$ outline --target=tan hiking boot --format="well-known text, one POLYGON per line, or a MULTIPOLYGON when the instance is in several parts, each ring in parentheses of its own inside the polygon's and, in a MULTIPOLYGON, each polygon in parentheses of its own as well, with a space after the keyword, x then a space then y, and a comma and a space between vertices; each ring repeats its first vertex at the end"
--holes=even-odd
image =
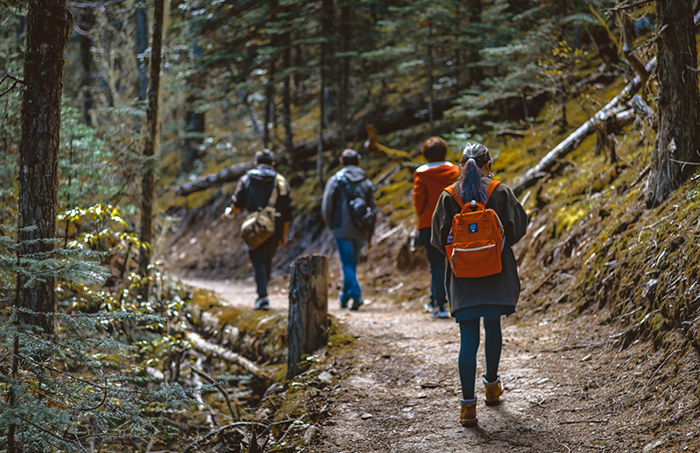
POLYGON ((461 425, 465 427, 473 427, 477 426, 478 422, 476 414, 476 398, 469 400, 460 399, 461 406, 460 421, 461 425))
POLYGON ((485 386, 485 399, 486 405, 492 406, 500 404, 499 396, 503 393, 502 382, 499 376, 494 382, 489 382, 484 375, 482 379, 485 386))

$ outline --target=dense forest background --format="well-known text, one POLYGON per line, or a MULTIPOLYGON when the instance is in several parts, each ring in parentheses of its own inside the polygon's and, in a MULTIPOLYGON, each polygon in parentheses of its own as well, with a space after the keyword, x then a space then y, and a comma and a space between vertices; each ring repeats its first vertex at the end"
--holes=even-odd
MULTIPOLYGON (((0 1, 0 394, 0 451, 296 451, 291 438, 304 432, 303 405, 285 396, 285 313, 268 316, 220 306, 212 295, 186 288, 171 276, 188 274, 217 279, 244 278, 249 272, 245 252, 236 239, 236 225, 218 222, 237 181, 261 147, 275 151, 278 169, 289 178, 296 212, 291 241, 275 263, 282 282, 292 260, 303 253, 332 253, 332 242, 319 217, 322 189, 345 147, 359 150, 374 186, 381 211, 371 275, 379 298, 389 286, 397 303, 417 300, 427 292, 405 276, 422 263, 407 244, 414 217, 411 204, 412 171, 424 162, 417 147, 428 136, 440 135, 449 141, 453 161, 467 141, 481 141, 491 148, 497 177, 513 187, 531 218, 530 232, 516 252, 524 278, 523 299, 544 311, 553 303, 571 303, 572 313, 608 309, 610 322, 624 323, 625 332, 614 340, 624 349, 640 338, 652 340, 655 348, 678 348, 677 361, 700 350, 697 226, 698 104, 696 33, 698 1, 536 0, 442 0, 422 1, 346 0, 194 0, 0 1)), ((335 322, 331 344, 350 342, 335 322)))

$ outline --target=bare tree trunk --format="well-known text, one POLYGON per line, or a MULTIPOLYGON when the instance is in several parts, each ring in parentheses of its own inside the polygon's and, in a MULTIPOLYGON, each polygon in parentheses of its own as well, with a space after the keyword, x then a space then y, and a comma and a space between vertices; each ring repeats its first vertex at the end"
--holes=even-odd
MULTIPOLYGON (((469 62, 472 66, 470 73, 470 81, 471 85, 480 84, 484 78, 483 69, 476 65, 481 59, 479 48, 474 45, 471 45, 468 51, 469 62)), ((473 24, 478 24, 482 22, 482 17, 483 9, 482 0, 469 0, 469 21, 473 24)), ((472 30, 472 40, 477 37, 472 30)))
POLYGON ((138 7, 136 8, 134 16, 135 20, 136 47, 135 49, 137 57, 138 85, 138 99, 144 102, 147 98, 148 80, 147 72, 148 62, 145 58, 139 60, 138 55, 143 55, 148 47, 148 34, 147 25, 148 27, 147 11, 144 0, 137 0, 138 7))
MULTIPOLYGON (((347 143, 347 109, 349 92, 348 88, 350 67, 350 56, 343 55, 340 73, 339 108, 340 112, 341 132, 341 141, 342 147, 346 147, 347 143)), ((352 35, 352 25, 351 20, 353 7, 352 0, 347 0, 341 9, 341 15, 340 26, 342 42, 341 52, 345 53, 349 52, 352 35)))
POLYGON ((427 63, 426 67, 427 71, 428 93, 429 97, 428 104, 428 111, 429 119, 430 135, 434 135, 434 114, 433 112, 434 96, 433 64, 433 50, 432 46, 433 32, 432 24, 430 24, 428 30, 427 55, 427 63))
POLYGON ((147 279, 150 273, 149 266, 151 262, 153 231, 153 205, 155 194, 155 158, 158 154, 160 142, 159 111, 159 95, 163 25, 164 13, 164 0, 155 0, 154 11, 154 20, 151 53, 150 85, 148 95, 147 122, 148 126, 143 153, 145 159, 142 180, 142 204, 140 238, 142 245, 139 255, 139 272, 145 280, 139 291, 142 300, 147 300, 149 292, 149 283, 147 279))
POLYGON ((325 52, 324 65, 324 88, 323 92, 325 100, 324 110, 325 116, 324 120, 327 128, 336 118, 336 114, 335 110, 336 100, 335 84, 336 73, 333 58, 336 49, 334 17, 335 13, 334 6, 334 0, 322 0, 322 11, 321 22, 322 36, 324 39, 325 52))
POLYGON ((657 141, 652 156, 652 169, 647 185, 649 206, 656 206, 662 203, 671 191, 675 190, 696 168, 692 163, 700 162, 698 151, 700 143, 697 124, 700 96, 696 71, 697 59, 695 32, 693 21, 691 0, 656 0, 657 23, 656 29, 659 36, 657 57, 658 97, 657 109, 658 125, 657 141))
POLYGON ((86 8, 82 10, 80 17, 81 21, 80 25, 85 33, 80 36, 81 75, 82 101, 82 122, 90 127, 91 121, 90 111, 93 107, 93 63, 91 50, 92 44, 92 40, 90 36, 91 31, 94 25, 95 19, 93 14, 86 8))
POLYGON ((205 129, 205 113, 197 113, 192 105, 195 100, 194 96, 190 95, 186 101, 188 106, 185 115, 185 134, 183 140, 183 153, 180 172, 185 173, 190 172, 193 168, 194 162, 199 156, 200 146, 203 142, 205 129))
POLYGON ((332 11, 332 6, 333 0, 323 0, 322 6, 321 31, 323 40, 320 44, 319 75, 320 82, 319 97, 319 127, 317 153, 317 173, 319 185, 322 191, 325 184, 324 180, 323 171, 322 153, 323 149, 323 139, 324 131, 327 126, 327 100, 328 64, 328 56, 330 36, 330 15, 332 11))
MULTIPOLYGON (((58 158, 61 118, 61 100, 63 84, 64 50, 67 39, 72 29, 73 19, 67 8, 66 0, 32 0, 28 2, 26 49, 24 72, 24 90, 22 104, 22 127, 19 151, 20 159, 19 186, 19 226, 20 256, 36 259, 50 258, 54 245, 44 241, 54 239, 56 232, 58 177, 58 158)), ((47 316, 20 313, 21 323, 39 326, 48 334, 53 334, 55 330, 54 316, 56 309, 55 278, 49 277, 28 288, 21 288, 20 307, 44 314, 47 316)))
POLYGON ((268 81, 266 85, 266 92, 264 112, 263 139, 263 144, 264 148, 270 148, 272 140, 271 138, 270 127, 273 121, 275 101, 275 90, 274 83, 276 67, 275 56, 271 56, 271 60, 269 64, 268 77, 268 81))
POLYGON ((291 86, 290 88, 291 78, 289 71, 291 64, 291 33, 287 32, 284 36, 283 40, 286 44, 284 49, 283 58, 283 63, 285 71, 284 83, 282 96, 283 98, 282 114, 283 120, 283 126, 285 130, 285 148, 290 160, 293 161, 292 156, 294 150, 291 111, 291 86))

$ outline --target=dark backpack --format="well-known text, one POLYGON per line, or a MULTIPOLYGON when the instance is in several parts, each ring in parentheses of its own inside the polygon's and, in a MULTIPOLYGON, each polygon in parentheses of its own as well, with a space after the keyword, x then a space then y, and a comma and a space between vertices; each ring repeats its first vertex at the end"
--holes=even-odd
POLYGON ((368 205, 364 197, 358 190, 362 181, 356 182, 350 182, 343 176, 339 181, 343 191, 344 197, 348 204, 348 208, 351 219, 359 230, 363 232, 369 232, 374 226, 376 215, 376 211, 368 205))

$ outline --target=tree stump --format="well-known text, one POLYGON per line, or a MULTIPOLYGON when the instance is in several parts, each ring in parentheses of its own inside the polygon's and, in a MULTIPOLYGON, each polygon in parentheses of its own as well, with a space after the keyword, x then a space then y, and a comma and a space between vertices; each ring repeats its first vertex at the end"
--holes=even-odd
POLYGON ((292 378, 300 373, 299 363, 303 355, 312 353, 326 344, 328 337, 328 282, 329 268, 328 257, 321 255, 299 257, 291 266, 289 297, 288 342, 288 359, 287 378, 292 378))

